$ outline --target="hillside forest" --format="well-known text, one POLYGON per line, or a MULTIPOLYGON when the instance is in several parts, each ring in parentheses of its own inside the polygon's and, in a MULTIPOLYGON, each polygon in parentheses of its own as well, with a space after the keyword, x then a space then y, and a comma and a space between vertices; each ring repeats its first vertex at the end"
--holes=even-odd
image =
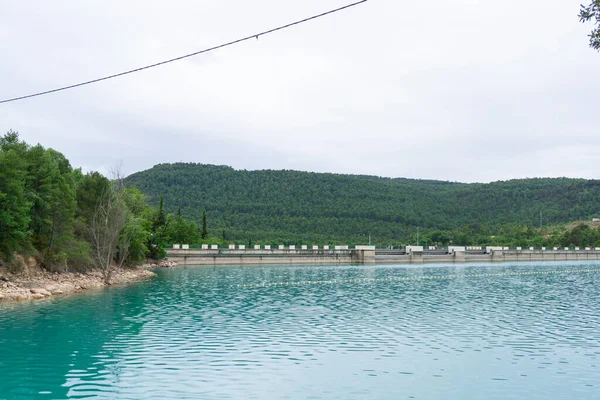
POLYGON ((230 167, 189 163, 159 164, 148 170, 129 175, 124 181, 127 186, 136 188, 145 195, 150 203, 157 205, 163 197, 167 212, 180 211, 183 216, 199 224, 203 218, 208 221, 208 235, 214 238, 214 243, 273 244, 366 244, 370 241, 379 246, 396 246, 410 244, 494 245, 536 247, 600 245, 600 233, 594 224, 572 224, 573 221, 590 221, 600 214, 600 181, 563 178, 537 178, 484 183, 466 183, 278 170, 236 170, 230 167))

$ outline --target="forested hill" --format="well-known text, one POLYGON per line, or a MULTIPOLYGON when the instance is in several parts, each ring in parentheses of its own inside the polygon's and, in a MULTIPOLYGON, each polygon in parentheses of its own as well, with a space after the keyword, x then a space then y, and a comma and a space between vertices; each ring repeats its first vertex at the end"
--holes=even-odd
POLYGON ((209 234, 219 237, 224 229, 229 240, 275 241, 304 243, 317 242, 336 242, 364 243, 370 234, 379 243, 407 243, 419 227, 422 234, 436 230, 447 231, 493 232, 508 225, 517 226, 539 227, 541 210, 544 225, 554 225, 580 219, 589 219, 600 214, 600 181, 562 178, 547 178, 504 181, 487 184, 470 184, 425 180, 397 179, 365 176, 302 172, 285 170, 235 170, 231 167, 186 163, 159 165, 126 178, 126 184, 138 187, 155 205, 163 195, 167 211, 174 212, 180 207, 184 216, 200 221, 204 209, 207 213, 209 234))

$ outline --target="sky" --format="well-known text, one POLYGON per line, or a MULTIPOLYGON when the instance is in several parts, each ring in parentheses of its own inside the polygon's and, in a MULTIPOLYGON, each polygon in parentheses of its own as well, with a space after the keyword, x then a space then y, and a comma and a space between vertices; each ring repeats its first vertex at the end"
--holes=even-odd
MULTIPOLYGON (((269 35, 173 63, 88 86, 0 105, 0 131, 17 130, 22 140, 61 151, 74 166, 105 173, 119 164, 126 175, 161 163, 182 162, 228 165, 238 169, 285 169, 469 182, 483 182, 532 177, 564 177, 600 179, 600 54, 587 46, 592 25, 578 23, 579 0, 507 0, 500 2, 465 0, 394 1, 370 0, 361 5, 269 35)), ((26 1, 0 0, 0 100, 15 97, 105 76, 211 47, 351 3, 352 0, 250 1, 234 0, 146 0, 26 1)))

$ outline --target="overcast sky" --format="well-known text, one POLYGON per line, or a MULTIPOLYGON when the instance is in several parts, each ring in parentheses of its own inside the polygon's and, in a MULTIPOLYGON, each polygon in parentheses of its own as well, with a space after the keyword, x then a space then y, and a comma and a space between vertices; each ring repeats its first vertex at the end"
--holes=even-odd
MULTIPOLYGON (((579 0, 515 0, 493 1, 457 0, 401 1, 370 0, 362 5, 263 37, 192 58, 90 86, 0 105, 0 131, 17 130, 23 140, 62 151, 76 167, 103 172, 122 161, 125 174, 147 169, 158 163, 185 161, 233 166, 238 169, 288 169, 472 182, 482 182, 539 176, 600 178, 600 54, 589 48, 587 35, 593 26, 578 23, 579 0)), ((108 0, 22 1, 0 0, 0 99, 5 99, 92 79, 210 47, 350 3, 342 0, 277 1, 273 0, 118 1, 108 0)))

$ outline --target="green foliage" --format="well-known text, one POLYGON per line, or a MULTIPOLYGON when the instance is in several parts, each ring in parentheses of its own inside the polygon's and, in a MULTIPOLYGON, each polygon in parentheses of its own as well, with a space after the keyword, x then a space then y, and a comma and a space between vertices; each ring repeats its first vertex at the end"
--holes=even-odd
POLYGON ((108 186, 110 181, 100 173, 96 172, 90 172, 79 179, 76 189, 76 201, 77 205, 76 212, 76 218, 84 224, 89 224, 92 219, 94 211, 102 194, 106 192, 108 186))
POLYGON ((65 264, 67 259, 66 250, 73 239, 73 230, 76 202, 76 195, 73 170, 64 156, 52 149, 44 149, 39 145, 32 148, 29 153, 30 164, 29 171, 29 192, 32 204, 30 229, 32 233, 32 244, 39 249, 43 248, 47 254, 47 258, 57 264, 65 264))
POLYGON ((580 224, 570 230, 565 232, 558 238, 558 242, 561 247, 572 247, 576 246, 581 247, 587 247, 592 246, 599 243, 600 239, 599 230, 590 228, 588 225, 580 224))
POLYGON ((0 259, 11 260, 14 252, 22 246, 29 236, 29 227, 31 219, 30 213, 31 203, 28 198, 26 189, 27 171, 27 161, 22 157, 27 148, 23 143, 18 141, 18 135, 12 131, 0 139, 0 255, 0 259))
POLYGON ((165 245, 176 243, 199 243, 202 238, 198 228, 194 222, 188 221, 182 218, 175 218, 171 215, 169 215, 165 230, 164 239, 165 245))
POLYGON ((131 238, 129 245, 128 255, 125 262, 126 265, 134 265, 140 263, 148 256, 149 250, 148 246, 151 237, 152 223, 152 219, 154 212, 147 204, 145 196, 136 188, 126 188, 124 201, 129 211, 129 215, 122 234, 131 238))
POLYGON ((125 265, 134 265, 144 261, 149 251, 147 245, 150 239, 150 230, 149 232, 150 225, 149 221, 141 217, 130 214, 123 231, 121 235, 131 237, 131 240, 129 244, 128 254, 125 261, 125 265))
POLYGON ((157 210, 153 225, 153 230, 157 230, 164 227, 166 224, 166 218, 164 208, 164 204, 163 197, 161 194, 158 210, 157 210))
MULTIPOLYGON (((162 198, 157 211, 149 206, 144 195, 136 187, 125 188, 96 172, 83 175, 80 170, 72 168, 68 160, 60 153, 52 149, 45 149, 41 145, 31 146, 20 140, 16 132, 10 131, 0 139, 0 260, 10 261, 15 251, 35 254, 46 268, 53 271, 83 271, 92 264, 93 234, 92 223, 95 215, 107 193, 112 193, 111 201, 118 206, 119 223, 115 238, 116 247, 113 260, 110 251, 108 263, 114 262, 118 265, 132 265, 143 261, 149 256, 164 258, 164 251, 161 247, 175 238, 181 241, 198 241, 200 236, 197 225, 180 217, 170 225, 166 219, 173 220, 172 216, 165 213, 162 198)), ((17 258, 11 265, 18 269, 19 258, 17 258)))
POLYGON ((158 204, 161 194, 166 212, 176 212, 179 205, 183 215, 201 225, 205 210, 209 221, 208 236, 220 236, 223 243, 227 241, 246 243, 249 237, 257 244, 331 244, 335 243, 366 244, 370 233, 374 243, 379 245, 415 243, 417 226, 425 239, 440 243, 488 244, 492 241, 524 242, 535 238, 521 230, 539 228, 539 215, 542 210, 544 226, 565 224, 577 220, 587 220, 600 213, 600 181, 562 178, 527 179, 496 182, 488 184, 465 184, 461 183, 286 171, 237 171, 228 167, 197 164, 160 164, 151 169, 131 175, 125 180, 125 184, 137 187, 147 195, 150 203, 158 204))
POLYGON ((63 263, 66 259, 66 250, 73 239, 73 223, 76 203, 74 183, 76 177, 68 161, 62 154, 52 149, 45 149, 39 145, 32 147, 19 140, 17 133, 11 131, 0 139, 0 161, 2 173, 0 177, 0 237, 0 257, 11 258, 12 252, 23 246, 44 249, 42 256, 50 263, 63 263))
POLYGON ((590 40, 589 44, 591 48, 600 51, 600 0, 592 0, 589 5, 581 5, 580 13, 579 14, 580 22, 585 23, 592 20, 595 26, 589 36, 590 40))
POLYGON ((88 269, 91 264, 92 266, 92 260, 90 256, 91 251, 91 247, 89 241, 78 240, 74 240, 71 244, 67 251, 67 255, 66 264, 69 271, 82 272, 88 269))
POLYGON ((206 239, 208 235, 207 226, 207 221, 206 210, 204 210, 202 216, 202 226, 201 237, 202 239, 206 239))

